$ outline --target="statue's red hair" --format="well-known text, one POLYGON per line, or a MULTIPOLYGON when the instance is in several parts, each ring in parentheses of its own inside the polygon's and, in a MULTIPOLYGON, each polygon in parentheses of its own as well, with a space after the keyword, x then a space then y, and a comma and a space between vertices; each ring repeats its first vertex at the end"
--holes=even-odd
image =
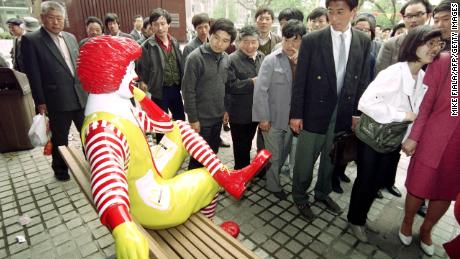
POLYGON ((142 49, 138 43, 132 39, 124 37, 114 37, 105 35, 92 38, 83 45, 80 49, 79 58, 77 62, 77 73, 84 90, 90 93, 96 94, 109 93, 117 91, 126 72, 126 69, 130 62, 137 59, 141 55, 142 49))

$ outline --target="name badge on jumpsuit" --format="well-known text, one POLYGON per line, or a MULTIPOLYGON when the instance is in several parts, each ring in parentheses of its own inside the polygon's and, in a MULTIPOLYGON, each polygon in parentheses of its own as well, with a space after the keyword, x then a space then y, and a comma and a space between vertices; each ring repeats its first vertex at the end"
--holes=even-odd
POLYGON ((165 185, 161 185, 155 181, 153 171, 149 170, 146 175, 136 181, 136 187, 140 196, 145 204, 155 209, 162 210, 167 210, 170 205, 170 191, 169 187, 165 185))

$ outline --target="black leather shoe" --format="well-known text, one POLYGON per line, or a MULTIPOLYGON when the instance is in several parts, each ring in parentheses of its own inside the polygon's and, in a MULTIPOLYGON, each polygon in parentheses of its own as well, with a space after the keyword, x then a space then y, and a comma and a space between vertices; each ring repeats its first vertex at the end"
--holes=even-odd
POLYGON ((382 190, 378 190, 377 195, 376 193, 376 198, 379 199, 383 199, 384 197, 381 191, 382 190))
POLYGON ((344 192, 341 186, 340 187, 340 183, 332 183, 332 191, 336 193, 339 193, 340 194, 344 192))
POLYGON ((388 187, 386 188, 389 193, 397 197, 401 197, 402 195, 398 188, 394 186, 390 187, 388 187))
POLYGON ((309 204, 308 203, 300 205, 298 203, 296 206, 299 211, 300 215, 306 220, 311 221, 315 218, 315 215, 311 209, 309 204))
POLYGON ((60 181, 65 182, 70 180, 70 178, 69 174, 56 174, 54 175, 57 180, 60 181))
POLYGON ((427 206, 424 204, 422 204, 419 208, 417 212, 417 214, 421 216, 421 217, 425 217, 426 215, 427 210, 427 206))
POLYGON ((351 182, 350 178, 344 174, 339 176, 340 180, 347 183, 351 182))
POLYGON ((339 205, 333 200, 329 197, 328 197, 324 199, 317 199, 315 196, 315 199, 316 201, 324 204, 328 210, 334 214, 338 215, 342 213, 343 212, 339 205))
POLYGON ((282 200, 286 200, 287 198, 287 194, 282 190, 278 192, 273 192, 271 193, 279 199, 282 200))

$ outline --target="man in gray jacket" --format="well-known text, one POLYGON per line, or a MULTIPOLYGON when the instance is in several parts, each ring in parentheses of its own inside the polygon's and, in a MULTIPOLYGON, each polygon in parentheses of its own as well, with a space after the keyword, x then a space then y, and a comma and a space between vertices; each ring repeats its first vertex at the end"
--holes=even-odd
MULTIPOLYGON (((228 116, 224 105, 225 93, 225 89, 229 64, 228 55, 224 52, 234 40, 236 36, 236 32, 233 22, 227 19, 219 19, 211 26, 209 43, 203 44, 189 55, 186 62, 182 82, 182 89, 184 100, 185 111, 188 115, 188 119, 192 128, 204 138, 214 152, 218 152, 222 122, 228 121, 228 116)), ((194 159, 190 160, 189 169, 197 168, 203 166, 194 159)))
POLYGON ((279 174, 282 166, 291 148, 292 133, 289 127, 289 115, 291 103, 292 84, 295 73, 295 68, 297 64, 297 58, 302 36, 306 34, 306 26, 299 20, 294 19, 288 21, 282 30, 282 48, 276 50, 266 57, 260 69, 255 86, 253 99, 252 114, 253 121, 258 122, 259 128, 262 132, 265 143, 265 147, 272 153, 272 157, 268 166, 266 176, 267 180, 265 188, 281 200, 285 200, 288 196, 281 187, 279 174))

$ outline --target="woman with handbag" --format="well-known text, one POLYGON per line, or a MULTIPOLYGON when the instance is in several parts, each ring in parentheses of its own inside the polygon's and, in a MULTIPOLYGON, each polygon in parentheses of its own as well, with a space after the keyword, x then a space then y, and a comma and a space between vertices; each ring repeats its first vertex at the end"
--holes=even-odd
POLYGON ((460 192, 460 118, 451 115, 451 83, 450 56, 449 52, 444 52, 427 70, 424 82, 429 89, 420 107, 419 113, 410 132, 408 139, 403 144, 402 150, 408 155, 412 157, 408 168, 406 182, 407 194, 405 204, 405 213, 399 234, 401 242, 405 245, 410 245, 412 238, 412 227, 415 215, 419 207, 425 199, 429 200, 427 213, 420 228, 420 246, 427 255, 434 255, 434 245, 431 239, 431 232, 433 227, 449 208, 450 204, 460 192))
POLYGON ((382 180, 388 174, 393 173, 390 165, 395 164, 395 160, 399 160, 399 155, 401 144, 410 123, 415 120, 419 106, 427 89, 423 82, 424 75, 423 66, 432 62, 438 55, 443 46, 441 39, 441 31, 429 26, 420 26, 409 32, 401 46, 399 54, 399 62, 380 72, 361 97, 357 108, 363 112, 354 132, 358 138, 357 159, 357 177, 354 183, 351 196, 348 215, 347 217, 352 231, 359 240, 363 242, 368 241, 364 226, 366 222, 367 215, 379 189, 382 180))

